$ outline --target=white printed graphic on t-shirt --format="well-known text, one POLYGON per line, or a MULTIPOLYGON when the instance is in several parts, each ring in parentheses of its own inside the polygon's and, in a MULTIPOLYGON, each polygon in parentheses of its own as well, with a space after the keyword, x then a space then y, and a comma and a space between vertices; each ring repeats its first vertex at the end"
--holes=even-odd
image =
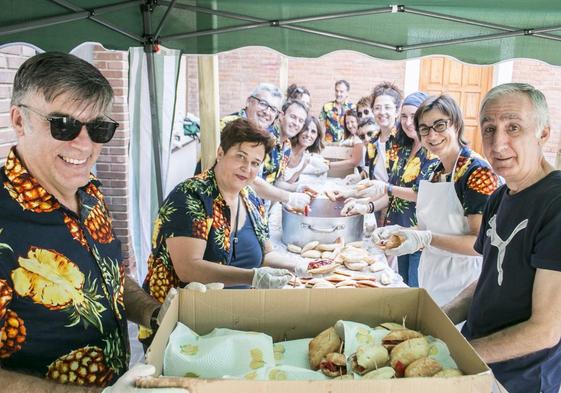
POLYGON ((510 235, 506 240, 501 239, 496 230, 496 215, 494 215, 489 221, 490 228, 486 231, 486 235, 491 238, 491 245, 495 246, 498 250, 497 260, 498 280, 498 285, 501 286, 503 279, 503 271, 502 266, 505 254, 506 248, 516 234, 527 226, 528 222, 528 218, 519 223, 510 235))

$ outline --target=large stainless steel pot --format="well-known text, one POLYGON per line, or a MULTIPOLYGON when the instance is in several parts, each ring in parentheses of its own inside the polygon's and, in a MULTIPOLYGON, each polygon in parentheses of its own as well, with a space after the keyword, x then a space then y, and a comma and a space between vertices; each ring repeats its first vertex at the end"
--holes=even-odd
POLYGON ((325 198, 315 198, 311 204, 311 212, 309 216, 300 215, 289 211, 283 206, 282 213, 282 241, 286 244, 293 244, 302 246, 311 241, 317 240, 321 243, 333 243, 339 237, 343 237, 346 242, 356 241, 361 239, 363 230, 363 215, 343 216, 340 215, 341 210, 344 205, 344 201, 340 200, 333 202, 325 198))

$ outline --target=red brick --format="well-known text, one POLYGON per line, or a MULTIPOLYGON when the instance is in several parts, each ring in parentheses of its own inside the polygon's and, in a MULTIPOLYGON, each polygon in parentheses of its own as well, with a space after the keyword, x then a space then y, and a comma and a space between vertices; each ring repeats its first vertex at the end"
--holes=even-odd
POLYGON ((4 113, 0 113, 0 128, 5 128, 10 127, 11 123, 9 114, 4 113))
POLYGON ((120 60, 123 58, 123 54, 121 52, 113 51, 104 51, 102 52, 98 51, 94 51, 94 58, 96 61, 99 60, 120 60))
POLYGON ((11 100, 11 92, 12 90, 11 85, 0 85, 0 98, 10 98, 11 100))
POLYGON ((18 69, 25 60, 27 60, 27 58, 17 57, 9 57, 7 58, 8 62, 8 68, 14 69, 18 69))
POLYGON ((14 70, 5 69, 1 69, 0 72, 0 83, 12 84, 16 71, 14 70))
POLYGON ((0 53, 16 55, 21 55, 22 50, 22 46, 18 45, 10 45, 0 49, 0 53))

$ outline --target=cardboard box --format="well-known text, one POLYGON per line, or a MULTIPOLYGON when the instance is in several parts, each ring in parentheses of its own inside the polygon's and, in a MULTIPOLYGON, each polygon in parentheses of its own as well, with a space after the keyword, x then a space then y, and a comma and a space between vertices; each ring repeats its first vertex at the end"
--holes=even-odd
POLYGON ((444 340, 447 344, 455 361, 466 376, 451 378, 422 378, 379 380, 280 381, 210 380, 190 379, 189 392, 194 393, 270 393, 303 392, 360 393, 387 392, 396 393, 429 392, 433 393, 464 392, 491 392, 494 379, 490 370, 464 338, 423 289, 396 288, 392 289, 347 289, 343 290, 323 289, 279 290, 226 290, 201 293, 185 290, 180 290, 164 319, 147 354, 147 362, 155 366, 158 374, 162 371, 163 354, 170 334, 179 320, 202 336, 217 327, 268 333, 277 341, 313 337, 340 319, 364 323, 373 326, 386 321, 401 322, 406 315, 408 326, 444 340))

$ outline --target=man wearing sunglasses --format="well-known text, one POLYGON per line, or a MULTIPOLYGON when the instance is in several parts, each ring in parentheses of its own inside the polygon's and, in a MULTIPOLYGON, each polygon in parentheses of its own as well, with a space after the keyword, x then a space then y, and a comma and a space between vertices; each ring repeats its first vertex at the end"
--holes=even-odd
MULTIPOLYGON (((112 391, 124 391, 125 381, 118 378, 127 371, 129 356, 127 319, 152 326, 161 306, 125 274, 121 253, 121 244, 112 230, 110 217, 100 189, 101 183, 90 174, 104 144, 111 140, 119 124, 108 116, 113 98, 113 91, 108 82, 96 68, 75 56, 59 53, 43 53, 25 61, 15 75, 10 113, 12 125, 17 137, 17 145, 11 149, 0 175, 3 186, 0 193, 0 386, 10 386, 10 392, 94 392, 109 384, 118 383, 112 391)), ((150 374, 151 370, 143 369, 130 370, 136 375, 150 374)))

